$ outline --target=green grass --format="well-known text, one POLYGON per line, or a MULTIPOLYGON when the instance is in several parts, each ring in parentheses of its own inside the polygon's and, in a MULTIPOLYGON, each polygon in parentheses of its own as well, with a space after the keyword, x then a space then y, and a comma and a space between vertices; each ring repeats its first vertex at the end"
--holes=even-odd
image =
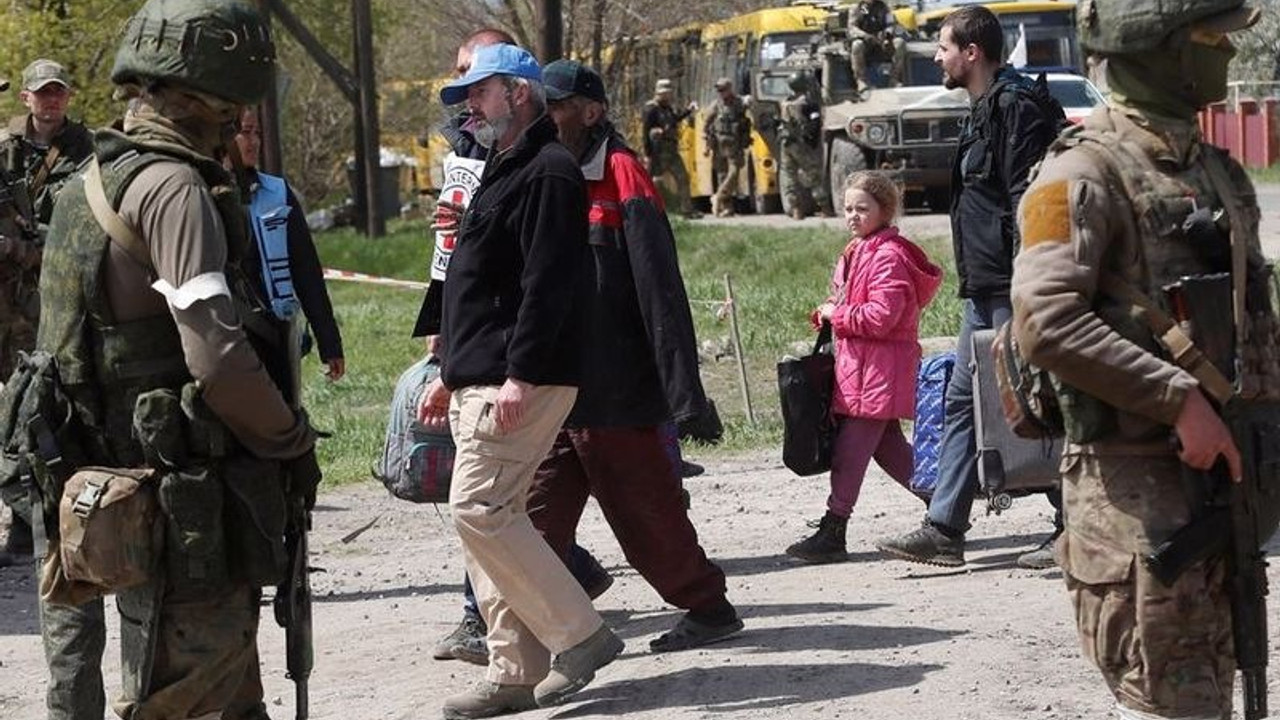
MULTIPOLYGON (((715 448, 699 449, 699 455, 732 453, 781 446, 781 433, 776 386, 776 361, 812 340, 807 315, 826 295, 834 261, 847 240, 842 231, 809 229, 756 229, 677 221, 675 227, 683 273, 690 298, 699 342, 714 352, 731 349, 729 318, 717 316, 715 302, 726 298, 724 275, 732 276, 756 425, 747 422, 736 363, 731 356, 703 360, 703 380, 709 395, 715 399, 727 429, 724 442, 715 448)), ((307 358, 305 400, 316 426, 335 435, 321 444, 319 455, 330 482, 343 483, 364 479, 381 450, 391 391, 400 372, 422 354, 422 344, 408 338, 422 297, 418 291, 336 282, 329 284, 344 341, 348 375, 337 384, 323 381, 316 358, 307 358)), ((392 223, 388 237, 371 241, 346 229, 316 236, 324 266, 419 281, 426 276, 431 247, 424 222, 392 223)), ((947 272, 947 283, 922 318, 922 335, 955 335, 960 315, 949 248, 935 238, 915 238, 947 272)))
POLYGON ((1280 183, 1280 164, 1276 164, 1265 168, 1247 168, 1247 172, 1254 183, 1258 183, 1275 184, 1280 183))

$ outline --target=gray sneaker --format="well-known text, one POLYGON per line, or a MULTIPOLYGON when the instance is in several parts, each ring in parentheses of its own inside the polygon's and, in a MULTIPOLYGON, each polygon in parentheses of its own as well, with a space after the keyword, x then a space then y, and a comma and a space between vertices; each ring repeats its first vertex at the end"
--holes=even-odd
POLYGON ((964 565, 964 537, 950 538, 932 524, 926 524, 915 530, 902 536, 882 539, 876 546, 882 553, 901 560, 945 567, 958 567, 964 565))
POLYGON ((534 689, 534 696, 538 706, 545 707, 556 705, 583 688, 593 679, 596 671, 612 662, 623 650, 624 644, 607 626, 603 625, 586 639, 554 657, 548 674, 534 689))
POLYGON ((433 649, 432 658, 439 660, 459 659, 467 662, 480 665, 488 665, 488 653, 486 637, 487 629, 482 618, 467 613, 457 628, 438 642, 433 649))
POLYGON ((1018 566, 1027 569, 1042 570, 1056 567, 1057 563, 1053 548, 1056 540, 1061 535, 1061 530, 1057 530, 1034 550, 1030 551, 1019 556, 1016 561, 1018 566))
POLYGON ((448 697, 443 703, 442 712, 445 720, 469 720, 475 718, 486 718, 532 710, 538 707, 533 697, 533 685, 498 684, 484 681, 470 691, 448 697))

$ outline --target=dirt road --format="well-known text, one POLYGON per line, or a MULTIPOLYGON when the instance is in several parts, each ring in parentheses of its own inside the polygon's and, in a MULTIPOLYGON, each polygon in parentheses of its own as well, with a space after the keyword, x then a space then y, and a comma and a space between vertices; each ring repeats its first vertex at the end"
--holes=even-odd
MULTIPOLYGON (((1000 517, 976 514, 965 569, 945 572, 880 559, 872 547, 876 537, 909 529, 919 522, 921 506, 880 474, 870 477, 849 529, 850 563, 835 566, 799 567, 782 550, 804 532, 804 521, 822 514, 826 478, 796 479, 772 457, 761 455, 709 464, 708 475, 688 481, 695 520, 708 553, 727 571, 731 596, 748 624, 741 636, 708 649, 665 655, 649 654, 646 643, 678 618, 627 565, 594 505, 583 522, 579 540, 598 554, 618 580, 596 604, 627 643, 626 653, 565 707, 522 714, 531 719, 629 717, 637 720, 811 718, 988 720, 1102 718, 1111 701, 1096 672, 1080 657, 1060 572, 1021 571, 1013 560, 1049 531, 1051 510, 1042 497, 1025 498, 1000 517)), ((312 681, 312 717, 321 720, 404 720, 439 717, 440 700, 482 678, 478 666, 430 660, 430 647, 459 620, 462 567, 455 535, 435 509, 393 501, 377 486, 365 485, 322 495, 314 536, 315 593, 316 669, 312 681), (348 545, 338 539, 377 516, 378 524, 348 545)), ((44 670, 29 568, 0 570, 0 719, 37 720, 43 717, 44 670)), ((293 717, 293 692, 284 675, 281 634, 266 611, 260 635, 268 705, 276 720, 293 717)), ((113 620, 107 660, 109 694, 117 687, 117 633, 113 620)), ((1271 622, 1272 647, 1280 643, 1280 623, 1271 622)), ((1272 684, 1280 683, 1273 663, 1272 684)))

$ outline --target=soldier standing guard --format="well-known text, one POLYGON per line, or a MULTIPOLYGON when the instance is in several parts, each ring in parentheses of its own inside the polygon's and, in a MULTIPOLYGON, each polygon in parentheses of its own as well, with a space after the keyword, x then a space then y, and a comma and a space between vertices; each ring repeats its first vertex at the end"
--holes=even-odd
MULTIPOLYGON (((288 367, 286 341, 244 265, 251 256, 251 237, 239 194, 219 160, 242 108, 258 102, 273 85, 275 49, 258 10, 241 0, 149 0, 125 25, 111 76, 130 103, 121 130, 99 130, 94 139, 94 157, 84 173, 67 183, 54 210, 44 256, 38 350, 52 355, 71 406, 68 424, 58 433, 68 465, 75 449, 87 464, 112 468, 153 468, 167 535, 158 567, 144 584, 115 590, 121 618, 122 694, 113 707, 123 719, 265 718, 256 643, 262 585, 280 581, 285 504, 295 501, 310 509, 320 477, 314 454, 314 433, 303 415, 292 410, 281 389, 289 380, 270 377, 265 367, 288 367)), ((41 596, 42 633, 50 669, 50 717, 102 717, 100 664, 105 632, 102 603, 58 604, 41 596), (76 708, 52 708, 60 689, 75 691, 76 708)), ((47 562, 42 581, 54 591, 67 578, 47 562)), ((56 476, 43 488, 45 509, 61 495, 56 476)))
POLYGON ((667 202, 686 218, 692 219, 702 216, 693 208, 690 196, 690 178, 679 151, 679 123, 689 117, 698 107, 693 101, 684 110, 677 110, 673 105, 674 88, 671 80, 663 78, 656 82, 654 97, 645 104, 643 119, 643 145, 650 176, 661 186, 666 186, 667 202))
POLYGON ((720 178, 712 203, 715 215, 719 217, 733 216, 734 212, 734 198, 737 193, 739 178, 745 163, 745 153, 750 143, 751 122, 746 111, 746 103, 733 91, 732 82, 728 77, 721 77, 714 84, 719 97, 708 111, 704 129, 706 145, 713 158, 714 173, 720 178))
MULTIPOLYGON (((0 384, 9 379, 20 351, 33 350, 39 317, 38 283, 40 272, 42 237, 52 212, 54 198, 66 180, 92 150, 91 135, 84 125, 66 117, 72 90, 69 76, 61 64, 40 58, 24 68, 20 99, 30 112, 14 117, 0 133, 0 384)), ((32 556, 33 544, 28 509, 15 503, 11 527, 0 557, 0 568, 32 556)))
POLYGON ((811 207, 825 218, 833 216, 829 188, 823 169, 821 134, 821 99, 813 86, 811 74, 796 71, 787 78, 792 94, 783 105, 779 137, 782 148, 781 169, 785 183, 784 199, 791 216, 797 220, 803 219, 811 207))
MULTIPOLYGON (((1223 552, 1208 550, 1189 559, 1181 573, 1166 583, 1146 560, 1148 553, 1201 516, 1205 489, 1187 480, 1186 467, 1201 472, 1224 460, 1237 484, 1242 476, 1241 449, 1208 396, 1237 408, 1280 399, 1275 308, 1266 288, 1271 272, 1259 250, 1257 196, 1245 171, 1223 151, 1202 141, 1197 111, 1226 97, 1228 64, 1235 52, 1227 34, 1254 25, 1260 12, 1235 0, 1169 4, 1146 0, 1088 0, 1077 8, 1081 47, 1104 57, 1111 99, 1053 146, 1020 205, 1022 251, 1016 260, 1012 284, 1013 328, 1024 357, 1054 375, 1067 432, 1062 461, 1066 529, 1056 549, 1073 603, 1084 654, 1097 665, 1117 702, 1118 718, 1230 718, 1234 675, 1232 615, 1226 573, 1235 571, 1223 552), (1192 276, 1215 277, 1249 288, 1206 324, 1236 328, 1238 344, 1233 383, 1218 382, 1203 368, 1175 360, 1153 318, 1176 313, 1166 290, 1192 276)), ((1258 460, 1244 465, 1276 473, 1275 447, 1257 448, 1258 460)), ((1254 507, 1262 517, 1275 511, 1254 507)))

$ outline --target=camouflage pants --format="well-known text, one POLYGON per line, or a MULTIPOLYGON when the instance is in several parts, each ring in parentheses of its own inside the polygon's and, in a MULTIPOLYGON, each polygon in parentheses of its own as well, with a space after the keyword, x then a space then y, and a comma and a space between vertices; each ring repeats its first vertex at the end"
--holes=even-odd
POLYGON ((0 383, 7 382, 15 367, 18 351, 31 352, 35 347, 39 308, 38 295, 35 291, 38 281, 38 273, 34 278, 28 273, 6 269, 0 272, 0 383))
MULTIPOLYGON (((118 715, 129 720, 180 720, 221 710, 223 720, 269 720, 263 701, 256 638, 260 590, 240 588, 220 593, 199 593, 201 599, 169 601, 161 610, 160 625, 150 683, 156 689, 141 703, 146 640, 143 628, 151 611, 152 586, 119 592, 117 602, 121 615, 123 695, 112 707, 118 715)), ((107 638, 103 599, 99 598, 78 606, 40 602, 41 629, 49 677, 47 700, 49 720, 102 720, 106 703, 101 665, 107 638)))
POLYGON ((786 181, 785 188, 787 207, 804 209, 812 206, 820 210, 832 206, 827 180, 823 172, 821 147, 801 142, 791 142, 783 144, 783 152, 781 160, 781 170, 786 181))
POLYGON ((668 208, 684 215, 690 214, 693 210, 690 194, 690 177, 676 147, 662 147, 650 159, 650 175, 663 193, 668 208))
POLYGON ((1148 571, 1139 557, 1191 520, 1177 460, 1162 442, 1158 447, 1142 446, 1102 450, 1069 446, 1063 457, 1063 490, 1067 529, 1056 548, 1075 610, 1079 635, 1085 656, 1098 666, 1120 707, 1168 718, 1230 718, 1234 669, 1230 611, 1225 584, 1225 558, 1219 557, 1190 566, 1172 586, 1165 586, 1148 571))
POLYGON ((234 586, 211 590, 207 587, 169 587, 154 619, 155 586, 151 583, 117 593, 117 602, 121 617, 121 642, 123 685, 121 699, 112 705, 116 713, 127 720, 180 720, 205 717, 238 718, 265 718, 256 644, 260 591, 247 586, 234 586), (146 671, 147 645, 154 645, 154 654, 148 678, 146 671))
POLYGON ((715 205, 718 213, 732 213, 733 207, 733 200, 738 191, 741 174, 745 165, 744 153, 737 142, 731 139, 717 139, 714 157, 714 168, 720 179, 715 195, 715 205))

